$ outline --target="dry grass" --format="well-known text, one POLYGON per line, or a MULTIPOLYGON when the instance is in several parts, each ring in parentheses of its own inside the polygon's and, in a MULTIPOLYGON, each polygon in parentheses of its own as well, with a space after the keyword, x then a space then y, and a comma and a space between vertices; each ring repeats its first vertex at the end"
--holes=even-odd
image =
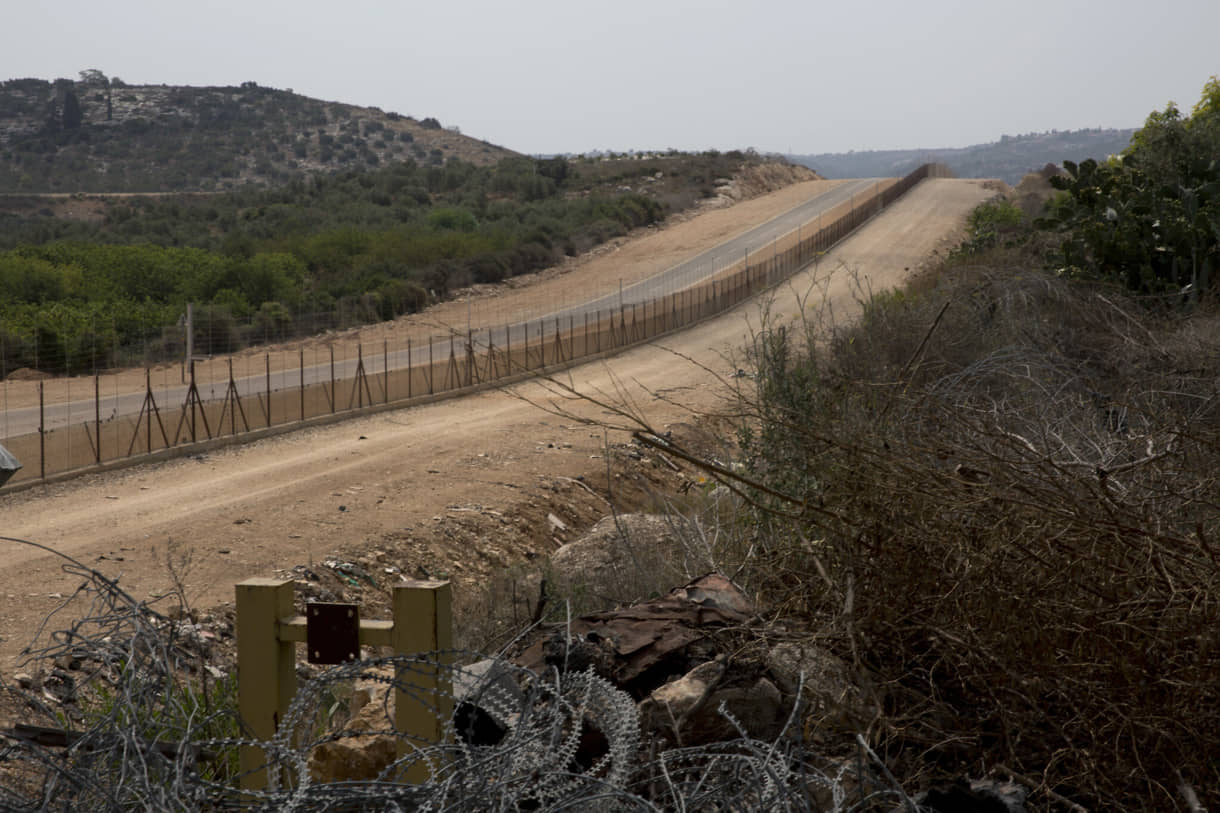
MULTIPOLYGON (((1049 805, 1056 794, 1095 809, 1172 809, 1184 804, 1183 783, 1195 789, 1204 805, 1220 806, 1220 419, 1220 313, 1160 311, 1111 289, 1068 282, 1002 265, 956 267, 931 290, 867 298, 863 320, 844 330, 819 318, 796 330, 763 323, 751 352, 758 387, 744 396, 743 445, 750 474, 772 491, 752 490, 763 544, 749 576, 785 612, 821 620, 833 645, 886 686, 886 713, 869 735, 906 788, 942 775, 1018 772, 1041 782, 1034 797, 1049 805)), ((1020 260, 998 251, 990 261, 1020 260)))
POLYGON ((764 312, 737 385, 741 400, 716 418, 736 420, 741 458, 732 462, 661 436, 628 398, 579 392, 552 380, 555 397, 594 401, 612 426, 677 460, 698 465, 742 499, 728 510, 690 499, 698 526, 715 537, 713 562, 766 602, 773 616, 821 630, 818 641, 853 664, 881 710, 863 725, 863 735, 904 789, 916 790, 946 778, 992 776, 1032 785, 1031 809, 1199 809, 1220 807, 1220 456, 1220 312, 1214 304, 1189 311, 1131 297, 1121 291, 1030 272, 1032 244, 969 257, 903 292, 861 293, 863 317, 843 327, 828 308, 805 308, 807 323, 782 325, 764 312))

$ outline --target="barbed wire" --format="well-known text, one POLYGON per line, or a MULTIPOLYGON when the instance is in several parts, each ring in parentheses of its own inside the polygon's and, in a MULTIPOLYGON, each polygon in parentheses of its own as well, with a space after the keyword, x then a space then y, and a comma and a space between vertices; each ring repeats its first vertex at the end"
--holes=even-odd
POLYGON ((142 810, 462 811, 857 810, 886 809, 909 799, 895 784, 881 781, 864 751, 859 759, 835 762, 813 756, 799 738, 796 711, 782 734, 770 743, 749 738, 734 720, 741 738, 709 746, 662 750, 642 733, 634 698, 591 672, 537 674, 500 659, 479 661, 478 653, 448 652, 366 659, 332 667, 304 682, 271 741, 253 739, 240 727, 232 678, 224 679, 209 661, 207 640, 188 619, 174 618, 179 599, 172 594, 154 603, 136 600, 113 580, 61 553, 30 541, 1 537, 2 541, 34 546, 64 559, 63 571, 82 580, 80 586, 44 622, 24 654, 23 668, 40 676, 27 686, 5 681, 0 688, 24 725, 0 736, 0 810, 79 809, 95 812, 142 810), (389 757, 372 778, 329 782, 317 772, 317 756, 328 746, 368 746, 376 740, 389 757), (441 742, 424 742, 394 730, 391 699, 398 691, 422 708, 456 710, 445 720, 441 742), (236 756, 242 746, 257 746, 265 755, 266 789, 242 789, 236 756), (337 709, 356 681, 385 690, 368 704, 376 713, 340 723, 337 709), (452 690, 439 699, 421 678, 439 671, 452 690), (422 771, 428 778, 414 785, 400 781, 408 771, 422 771), (61 616, 65 627, 51 630, 61 616))

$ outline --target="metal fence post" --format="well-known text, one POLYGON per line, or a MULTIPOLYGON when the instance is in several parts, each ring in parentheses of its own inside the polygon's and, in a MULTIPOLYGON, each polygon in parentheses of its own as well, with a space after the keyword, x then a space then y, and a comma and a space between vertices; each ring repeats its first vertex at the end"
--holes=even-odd
POLYGON ((269 357, 269 352, 265 354, 265 371, 266 393, 266 427, 272 426, 271 403, 272 390, 271 371, 269 357))
MULTIPOLYGON (((273 739, 280 721, 286 713, 296 690, 296 679, 293 644, 279 640, 279 620, 293 615, 293 580, 252 578, 236 584, 236 627, 238 670, 239 713, 253 738, 264 741, 273 739)), ((242 789, 260 789, 267 787, 266 757, 261 748, 243 745, 239 755, 242 789)))
POLYGON ((506 376, 511 376, 513 373, 513 365, 511 343, 511 325, 505 323, 505 364, 506 376))
MULTIPOLYGON (((414 654, 452 650, 452 595, 449 581, 414 581, 394 587, 392 645, 395 652, 414 654)), ((450 670, 440 668, 441 663, 449 664, 453 656, 441 654, 433 662, 416 664, 414 668, 399 667, 397 677, 399 684, 411 686, 415 691, 408 693, 399 688, 395 692, 395 726, 400 735, 429 744, 440 742, 444 735, 445 724, 452 717, 453 707, 450 670)), ((430 775, 429 765, 417 760, 408 767, 404 779, 413 783, 426 782, 430 775)), ((408 751, 408 744, 400 738, 398 746, 400 758, 408 751)))
POLYGON ((94 399, 95 403, 94 418, 96 442, 95 459, 95 463, 100 465, 102 459, 101 442, 100 399, 100 386, 98 373, 94 373, 94 399))
POLYGON ((46 436, 44 386, 43 382, 39 381, 38 385, 39 405, 39 430, 40 479, 46 479, 46 464, 45 441, 46 436))

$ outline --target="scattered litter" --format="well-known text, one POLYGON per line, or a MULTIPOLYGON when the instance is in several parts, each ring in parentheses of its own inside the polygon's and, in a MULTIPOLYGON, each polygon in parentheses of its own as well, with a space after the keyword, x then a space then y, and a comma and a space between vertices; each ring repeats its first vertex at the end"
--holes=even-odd
POLYGON ((342 576, 349 586, 358 586, 361 580, 365 581, 373 587, 377 587, 377 583, 364 567, 356 563, 327 558, 324 565, 342 576))
POLYGON ((314 571, 303 565, 297 565, 293 567, 292 572, 300 578, 315 582, 319 581, 319 576, 314 571))

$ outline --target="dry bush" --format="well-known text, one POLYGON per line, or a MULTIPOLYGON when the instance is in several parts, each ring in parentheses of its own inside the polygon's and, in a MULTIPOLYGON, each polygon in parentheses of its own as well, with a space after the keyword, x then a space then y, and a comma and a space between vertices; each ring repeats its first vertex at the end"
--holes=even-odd
POLYGON ((745 397, 742 443, 750 475, 770 490, 753 490, 763 545, 749 577, 777 606, 820 619, 841 652, 876 674, 887 687, 887 714, 871 735, 904 786, 945 775, 1012 771, 1040 779, 1043 802, 1057 794, 1095 809, 1171 809, 1184 803, 1183 785, 1196 789, 1204 805, 1220 807, 1220 399, 1220 314, 1159 309, 1115 291, 1014 269, 959 266, 930 291, 868 297, 859 323, 843 329, 821 322, 790 328, 764 323, 751 351, 757 389, 745 397))

